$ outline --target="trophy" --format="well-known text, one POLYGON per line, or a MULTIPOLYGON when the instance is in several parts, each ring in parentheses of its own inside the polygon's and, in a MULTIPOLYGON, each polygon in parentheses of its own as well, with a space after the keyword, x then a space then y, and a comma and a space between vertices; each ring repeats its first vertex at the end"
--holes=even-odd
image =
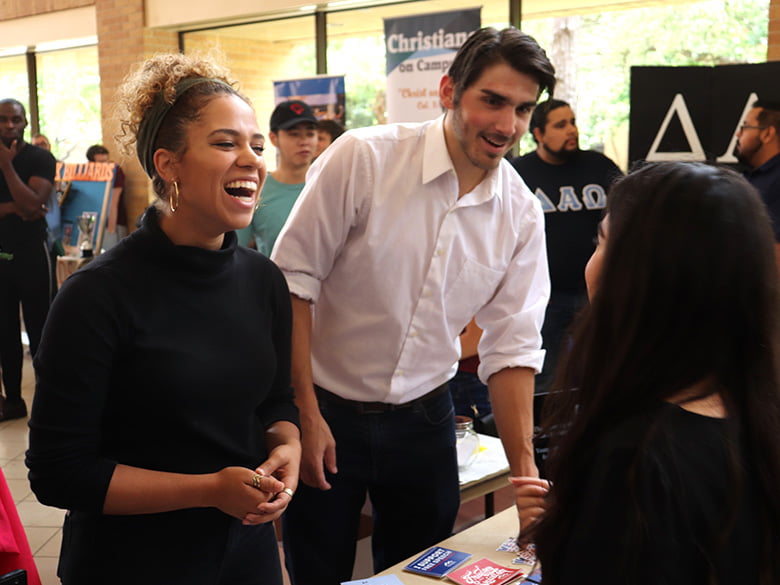
POLYGON ((80 248, 82 258, 91 258, 93 255, 93 234, 96 224, 97 216, 97 212, 84 212, 77 218, 77 223, 80 231, 79 238, 79 250, 80 248))

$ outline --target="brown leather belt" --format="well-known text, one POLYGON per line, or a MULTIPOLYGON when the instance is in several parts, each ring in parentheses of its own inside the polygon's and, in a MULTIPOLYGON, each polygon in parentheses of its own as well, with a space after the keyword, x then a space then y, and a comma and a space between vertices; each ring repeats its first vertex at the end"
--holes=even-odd
POLYGON ((368 414, 380 414, 402 410, 435 398, 448 390, 448 383, 444 383, 423 396, 402 404, 394 404, 379 402, 364 402, 346 399, 317 386, 315 388, 318 399, 326 403, 349 408, 361 415, 368 414))

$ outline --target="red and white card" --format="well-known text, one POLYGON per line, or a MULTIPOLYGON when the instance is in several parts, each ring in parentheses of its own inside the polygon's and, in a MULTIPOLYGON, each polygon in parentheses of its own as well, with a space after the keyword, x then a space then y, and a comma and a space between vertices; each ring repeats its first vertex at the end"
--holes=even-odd
POLYGON ((447 574, 447 578, 461 585, 503 585, 524 577, 525 573, 522 569, 508 568, 484 558, 464 566, 447 574))

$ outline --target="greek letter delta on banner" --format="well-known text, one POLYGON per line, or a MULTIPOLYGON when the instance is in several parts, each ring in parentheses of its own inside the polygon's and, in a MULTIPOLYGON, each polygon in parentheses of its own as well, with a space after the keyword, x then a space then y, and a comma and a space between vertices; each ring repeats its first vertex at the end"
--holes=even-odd
POLYGON ((480 7, 466 10, 444 12, 398 18, 385 19, 385 30, 388 122, 414 122, 432 119, 442 114, 438 96, 439 80, 447 72, 455 54, 471 33, 480 27, 480 7))
POLYGON ((635 66, 631 68, 629 157, 630 165, 640 161, 667 161, 671 160, 700 161, 729 165, 737 165, 735 151, 737 132, 755 101, 760 98, 769 99, 777 95, 777 80, 780 76, 780 61, 767 63, 708 66, 683 66, 677 67, 635 66))

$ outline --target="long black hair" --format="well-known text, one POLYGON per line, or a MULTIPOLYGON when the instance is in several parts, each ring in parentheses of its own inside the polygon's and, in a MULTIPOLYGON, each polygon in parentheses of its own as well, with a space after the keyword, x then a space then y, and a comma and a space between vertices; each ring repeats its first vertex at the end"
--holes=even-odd
MULTIPOLYGON (((734 446, 740 431, 755 459, 752 463, 762 500, 761 573, 763 583, 780 583, 780 440, 780 391, 778 385, 778 281, 774 240, 768 215, 758 194, 742 177, 728 170, 698 163, 655 163, 642 167, 613 185, 608 198, 609 229, 604 258, 595 294, 574 325, 572 348, 560 365, 545 417, 544 431, 553 438, 547 476, 553 483, 546 512, 535 532, 537 544, 548 556, 562 550, 575 517, 581 491, 600 437, 626 417, 660 410, 659 405, 704 379, 724 399, 734 446)), ((640 549, 641 509, 627 513, 628 534, 615 536, 640 549)), ((557 584, 556 566, 545 566, 545 583, 557 584)))

